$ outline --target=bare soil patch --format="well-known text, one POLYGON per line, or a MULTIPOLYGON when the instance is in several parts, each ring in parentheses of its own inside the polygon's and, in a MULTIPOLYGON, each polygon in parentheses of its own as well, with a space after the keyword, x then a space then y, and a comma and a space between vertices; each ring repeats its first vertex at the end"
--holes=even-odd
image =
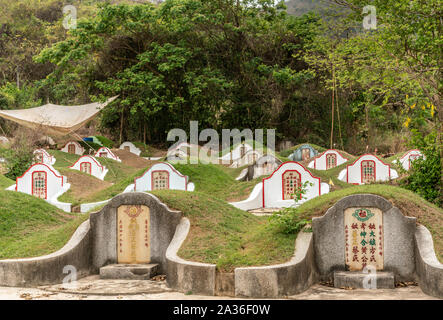
POLYGON ((109 182, 100 180, 94 177, 86 175, 78 171, 70 170, 63 170, 63 174, 67 176, 68 181, 71 185, 70 192, 72 196, 76 199, 84 199, 98 192, 111 186, 112 184, 109 182))
POLYGON ((153 165, 157 161, 153 161, 147 160, 132 153, 128 151, 119 149, 112 150, 112 152, 122 160, 123 164, 139 169, 141 169, 149 167, 153 165))

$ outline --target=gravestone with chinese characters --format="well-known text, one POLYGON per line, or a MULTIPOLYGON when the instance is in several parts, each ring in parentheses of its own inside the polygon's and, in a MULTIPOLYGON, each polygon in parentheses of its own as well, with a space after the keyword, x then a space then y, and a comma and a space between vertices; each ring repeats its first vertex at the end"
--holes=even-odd
POLYGON ((99 270, 101 278, 111 279, 149 279, 157 273, 166 273, 166 250, 175 234, 175 230, 182 216, 181 212, 170 210, 153 195, 145 193, 132 192, 118 195, 114 198, 99 212, 91 214, 92 244, 92 261, 95 270, 99 270))
POLYGON ((324 281, 333 281, 336 286, 365 287, 364 283, 370 274, 377 279, 378 288, 392 288, 395 281, 413 281, 415 277, 415 263, 414 242, 415 218, 405 216, 387 200, 377 195, 365 194, 359 194, 346 197, 340 200, 321 217, 313 219, 313 230, 315 257, 317 267, 320 277, 324 281))
POLYGON ((345 235, 345 245, 346 267, 351 271, 358 271, 363 270, 366 266, 371 265, 377 270, 383 270, 383 216, 381 210, 377 208, 347 208, 344 213, 345 235))

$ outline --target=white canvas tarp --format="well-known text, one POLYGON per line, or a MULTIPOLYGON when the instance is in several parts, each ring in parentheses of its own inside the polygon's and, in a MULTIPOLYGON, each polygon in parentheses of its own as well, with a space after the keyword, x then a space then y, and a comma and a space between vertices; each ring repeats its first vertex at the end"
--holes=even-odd
POLYGON ((32 129, 43 130, 50 134, 61 135, 68 135, 81 127, 97 115, 100 110, 117 98, 116 96, 109 99, 104 103, 94 103, 76 106, 61 106, 52 104, 48 104, 35 108, 16 110, 0 110, 0 117, 10 120, 32 129))

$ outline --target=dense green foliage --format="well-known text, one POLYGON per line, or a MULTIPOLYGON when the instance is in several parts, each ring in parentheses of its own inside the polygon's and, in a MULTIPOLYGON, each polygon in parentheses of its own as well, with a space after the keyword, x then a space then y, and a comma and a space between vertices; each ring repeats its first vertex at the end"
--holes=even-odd
POLYGON ((425 199, 442 207, 443 201, 443 195, 440 186, 440 182, 442 171, 441 160, 439 151, 436 145, 436 133, 434 132, 425 137, 419 132, 416 130, 411 143, 420 149, 424 155, 426 159, 418 159, 412 163, 411 173, 401 182, 406 188, 415 192, 425 199))

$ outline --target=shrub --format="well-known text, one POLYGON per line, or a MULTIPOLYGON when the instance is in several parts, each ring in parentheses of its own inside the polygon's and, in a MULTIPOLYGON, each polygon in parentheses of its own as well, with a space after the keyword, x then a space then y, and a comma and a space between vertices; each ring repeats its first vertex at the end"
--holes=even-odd
POLYGON ((8 172, 4 175, 8 178, 12 180, 16 180, 16 178, 22 176, 26 171, 32 165, 34 158, 32 147, 29 142, 23 134, 15 139, 12 149, 2 151, 4 157, 6 161, 6 167, 8 172))
POLYGON ((433 203, 441 207, 443 205, 441 179, 441 174, 442 170, 441 163, 441 159, 439 149, 437 142, 437 135, 435 131, 424 137, 419 131, 413 131, 413 136, 411 140, 411 145, 416 148, 420 149, 426 158, 427 159, 418 159, 413 162, 410 171, 409 177, 401 181, 402 186, 418 194, 428 201, 433 203))
MULTIPOLYGON (((309 224, 309 221, 301 216, 297 208, 290 207, 274 213, 269 219, 271 226, 274 226, 278 231, 282 233, 289 234, 298 233, 305 225, 309 224)), ((301 199, 306 192, 308 186, 312 186, 312 183, 306 181, 303 185, 297 188, 294 194, 294 198, 295 204, 301 199)))

